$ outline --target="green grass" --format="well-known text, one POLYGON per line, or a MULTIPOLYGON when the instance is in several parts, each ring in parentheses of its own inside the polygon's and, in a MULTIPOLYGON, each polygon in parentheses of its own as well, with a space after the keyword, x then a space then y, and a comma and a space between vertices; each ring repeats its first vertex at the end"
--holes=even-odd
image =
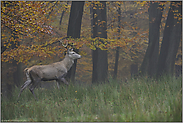
POLYGON ((19 89, 15 89, 14 95, 11 99, 7 99, 4 97, 2 97, 1 106, 1 121, 48 121, 52 122, 57 121, 80 121, 78 122, 87 121, 112 121, 110 122, 116 121, 120 122, 133 121, 137 121, 141 122, 146 121, 182 121, 182 78, 174 79, 176 78, 165 78, 160 81, 151 80, 146 78, 139 79, 133 79, 128 81, 128 83, 119 82, 112 80, 108 83, 89 86, 78 86, 70 85, 67 90, 67 94, 65 88, 55 89, 51 90, 41 89, 35 89, 35 93, 39 101, 35 101, 33 96, 27 88, 22 94, 20 98, 19 102, 16 102, 18 97, 19 89))

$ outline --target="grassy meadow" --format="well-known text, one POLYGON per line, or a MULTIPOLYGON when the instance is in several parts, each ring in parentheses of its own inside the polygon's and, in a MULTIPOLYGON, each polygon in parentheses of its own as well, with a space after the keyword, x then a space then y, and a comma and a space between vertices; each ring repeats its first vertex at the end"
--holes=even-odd
POLYGON ((114 121, 123 122, 128 122, 136 121, 140 122, 147 121, 182 121, 182 78, 164 78, 158 81, 146 78, 139 79, 131 79, 126 82, 122 82, 111 80, 107 83, 95 85, 71 85, 67 87, 67 92, 65 86, 59 89, 55 88, 51 90, 41 89, 35 89, 35 93, 38 99, 36 102, 33 96, 28 89, 24 90, 18 102, 17 101, 19 91, 18 87, 14 92, 14 96, 10 99, 4 98, 6 97, 1 97, 1 121, 5 122, 6 121, 48 121, 52 122, 71 121, 76 121, 80 122, 85 121, 99 121, 97 122, 107 121, 116 122, 114 121))

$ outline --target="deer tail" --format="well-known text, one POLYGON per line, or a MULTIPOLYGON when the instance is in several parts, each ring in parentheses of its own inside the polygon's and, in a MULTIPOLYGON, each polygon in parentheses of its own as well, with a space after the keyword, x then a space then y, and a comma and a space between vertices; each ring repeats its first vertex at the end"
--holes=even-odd
POLYGON ((27 72, 28 68, 26 68, 25 67, 24 72, 27 72))
POLYGON ((23 70, 27 73, 25 73, 27 78, 27 81, 20 87, 23 88, 24 88, 31 84, 31 80, 28 70, 28 68, 26 68, 23 70))

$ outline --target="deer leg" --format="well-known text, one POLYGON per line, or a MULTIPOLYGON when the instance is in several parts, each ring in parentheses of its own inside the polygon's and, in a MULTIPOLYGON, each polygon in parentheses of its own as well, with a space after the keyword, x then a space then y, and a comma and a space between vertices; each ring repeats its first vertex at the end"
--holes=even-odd
POLYGON ((31 90, 30 88, 30 90, 34 97, 37 102, 37 99, 34 93, 34 90, 31 90))
POLYGON ((67 93, 67 89, 69 84, 65 79, 66 78, 61 78, 61 81, 65 83, 67 85, 66 89, 66 93, 67 93))
POLYGON ((24 89, 31 84, 31 80, 27 80, 21 87, 20 93, 19 93, 18 98, 18 100, 20 96, 24 89))
POLYGON ((34 91, 35 87, 39 84, 40 80, 36 80, 38 81, 33 81, 35 82, 31 85, 29 89, 34 96, 34 97, 37 101, 36 95, 35 97, 34 91))
POLYGON ((60 82, 57 80, 56 83, 59 90, 60 87, 60 82))
POLYGON ((66 78, 60 78, 61 81, 67 85, 69 85, 69 83, 64 79, 66 78))
POLYGON ((67 89, 69 84, 64 78, 61 78, 57 80, 57 82, 58 88, 61 81, 68 86, 66 88, 66 92, 67 94, 67 89))
POLYGON ((67 75, 65 74, 62 76, 58 77, 57 81, 56 79, 57 83, 57 84, 58 89, 61 81, 65 84, 68 85, 70 84, 63 78, 67 75))
POLYGON ((60 82, 62 82, 67 85, 69 85, 69 83, 63 78, 61 78, 56 81, 57 83, 58 90, 60 87, 60 82))

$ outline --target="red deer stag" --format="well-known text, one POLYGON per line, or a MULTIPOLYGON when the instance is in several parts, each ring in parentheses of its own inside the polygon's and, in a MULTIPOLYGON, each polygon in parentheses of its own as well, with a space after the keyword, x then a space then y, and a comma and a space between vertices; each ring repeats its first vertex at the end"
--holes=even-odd
POLYGON ((35 99, 37 100, 35 95, 34 92, 35 87, 41 82, 39 81, 45 81, 56 80, 58 86, 60 82, 62 82, 68 85, 69 83, 65 80, 64 76, 65 77, 68 71, 71 67, 73 64, 75 59, 79 59, 82 56, 73 51, 73 49, 68 49, 65 57, 62 61, 54 63, 47 65, 35 65, 29 68, 27 68, 24 70, 26 73, 27 80, 21 87, 20 94, 19 92, 18 98, 18 100, 20 96, 23 91, 26 87, 30 85, 29 89, 34 96, 35 99))

